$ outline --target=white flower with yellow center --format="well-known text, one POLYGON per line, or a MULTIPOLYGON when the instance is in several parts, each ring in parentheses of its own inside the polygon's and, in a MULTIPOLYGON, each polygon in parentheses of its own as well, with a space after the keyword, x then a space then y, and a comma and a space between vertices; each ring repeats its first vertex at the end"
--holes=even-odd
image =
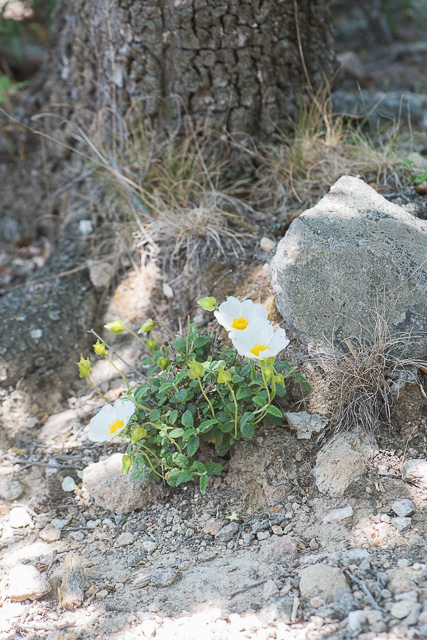
POLYGON ((258 319, 248 326, 246 330, 238 333, 236 332, 231 337, 234 346, 240 355, 250 359, 263 360, 267 358, 274 357, 288 345, 290 341, 286 337, 286 333, 284 329, 274 330, 273 326, 267 321, 262 319, 258 319))
POLYGON ((109 404, 104 406, 99 413, 90 420, 89 427, 89 432, 88 436, 90 440, 97 442, 102 442, 109 441, 121 432, 125 428, 136 409, 135 405, 132 401, 117 399, 113 405, 109 404))
POLYGON ((230 295, 219 307, 214 313, 217 320, 229 333, 231 338, 235 335, 244 332, 256 320, 262 319, 267 322, 268 311, 263 305, 254 303, 250 300, 246 300, 242 302, 230 295))

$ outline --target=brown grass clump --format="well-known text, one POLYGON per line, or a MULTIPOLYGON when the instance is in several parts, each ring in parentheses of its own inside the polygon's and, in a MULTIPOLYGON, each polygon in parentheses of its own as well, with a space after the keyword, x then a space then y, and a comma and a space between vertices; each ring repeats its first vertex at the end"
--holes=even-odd
POLYGON ((362 336, 345 339, 337 345, 329 344, 330 350, 317 352, 317 360, 324 372, 327 388, 326 396, 331 413, 332 424, 336 430, 362 430, 372 435, 376 434, 383 428, 390 428, 393 403, 398 396, 398 387, 396 383, 400 375, 409 367, 419 367, 422 363, 403 357, 403 352, 413 337, 410 333, 391 334, 386 318, 381 313, 374 313, 370 327, 363 327, 362 336))

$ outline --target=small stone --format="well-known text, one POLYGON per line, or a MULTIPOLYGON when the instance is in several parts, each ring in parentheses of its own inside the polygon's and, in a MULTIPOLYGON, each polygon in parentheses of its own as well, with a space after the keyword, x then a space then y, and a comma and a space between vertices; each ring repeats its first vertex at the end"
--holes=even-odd
POLYGON ((382 514, 380 517, 381 522, 390 523, 391 521, 391 517, 387 514, 382 514))
POLYGON ((117 539, 116 542, 118 546, 125 546, 133 544, 135 540, 135 536, 131 532, 125 531, 127 532, 123 532, 117 539))
POLYGON ((316 596, 310 600, 310 605, 315 608, 317 608, 324 605, 325 603, 324 599, 323 599, 316 596))
POLYGON ((162 588, 171 586, 175 582, 180 578, 179 574, 174 569, 168 568, 166 569, 158 569, 152 574, 150 583, 153 587, 162 588))
POLYGON ((391 518, 391 524, 400 532, 402 532, 410 528, 412 523, 411 518, 407 517, 399 517, 395 518, 391 518))
POLYGON ((0 476, 0 499, 11 502, 20 498, 24 492, 24 488, 22 484, 15 478, 9 475, 10 476, 0 476))
POLYGON ((40 531, 39 536, 41 539, 50 542, 56 541, 60 539, 61 535, 61 530, 56 527, 50 524, 46 526, 40 531))
POLYGON ((281 526, 277 525, 273 525, 272 527, 272 531, 274 535, 282 536, 283 534, 283 530, 281 526))
POLYGON ((363 610, 357 610, 351 611, 348 615, 348 627, 351 632, 356 633, 360 632, 361 629, 366 625, 367 621, 367 612, 363 610))
POLYGON ((159 602, 155 601, 154 601, 149 605, 148 610, 153 613, 156 613, 161 610, 161 605, 159 602))
POLYGON ((399 619, 407 619, 410 615, 412 620, 415 620, 409 624, 416 624, 421 608, 420 604, 411 600, 402 600, 397 602, 393 603, 390 612, 393 617, 399 619))
POLYGON ((367 437, 350 433, 341 433, 333 440, 322 447, 317 456, 314 473, 317 486, 320 492, 331 495, 342 495, 350 485, 362 476, 373 454, 372 445, 367 437))
POLYGON ((264 584, 263 591, 263 598, 266 600, 276 597, 279 595, 279 590, 274 580, 270 579, 264 584))
POLYGON ((68 523, 68 520, 66 519, 53 518, 51 521, 51 525, 52 525, 55 527, 60 530, 64 528, 68 523))
POLYGON ((294 560, 297 552, 297 545, 292 537, 286 535, 279 537, 275 536, 261 542, 259 554, 259 559, 263 562, 282 564, 289 564, 294 560))
POLYGON ((416 510, 414 503, 408 499, 400 499, 402 500, 397 500, 393 502, 392 506, 393 512, 399 517, 406 517, 410 516, 414 514, 416 510))
POLYGON ((151 540, 144 540, 142 544, 142 545, 144 549, 148 554, 152 554, 156 550, 158 546, 156 542, 150 539, 151 540))
POLYGON ((109 593, 107 589, 102 589, 96 593, 96 598, 103 598, 109 595, 107 594, 109 593))
POLYGON ((293 413, 289 412, 284 413, 290 428, 296 431, 297 439, 310 439, 313 434, 319 433, 324 430, 328 423, 328 419, 324 416, 316 414, 310 414, 305 411, 293 413))
POLYGON ((302 598, 309 599, 315 596, 323 597, 326 602, 332 602, 336 593, 341 589, 347 589, 348 587, 346 579, 342 572, 337 568, 323 563, 318 563, 301 569, 300 574, 300 581, 299 586, 302 598))
POLYGON ((423 459, 411 459, 404 463, 402 467, 402 479, 407 482, 411 483, 423 489, 427 489, 427 460, 423 459))
POLYGON ((312 538, 309 543, 309 546, 311 550, 316 550, 319 548, 319 544, 315 538, 312 538))
POLYGON ((207 562, 216 558, 218 553, 214 550, 208 550, 201 552, 198 556, 198 560, 202 562, 207 562))
POLYGON ((81 531, 74 531, 70 533, 70 535, 74 540, 79 541, 83 541, 85 537, 83 532, 81 531))
POLYGON ((256 534, 258 540, 262 541, 267 539, 270 538, 270 533, 267 531, 261 531, 256 534))
POLYGON ((51 586, 45 576, 41 574, 33 565, 18 564, 9 572, 9 582, 8 595, 11 600, 19 602, 28 599, 34 600, 41 598, 51 590, 51 586))
POLYGON ((275 247, 276 245, 275 241, 265 236, 261 238, 260 243, 260 247, 262 251, 268 252, 272 251, 275 247))
POLYGON ((254 536, 252 533, 246 532, 244 534, 243 532, 242 538, 241 538, 244 545, 247 546, 251 544, 254 538, 254 536))
POLYGON ((32 521, 31 517, 27 511, 24 507, 16 507, 10 510, 9 517, 9 523, 12 528, 21 528, 32 525, 32 521))
POLYGON ((229 524, 221 528, 215 537, 217 541, 225 543, 229 542, 237 533, 239 529, 239 524, 236 522, 230 522, 229 524))
POLYGON ((347 507, 336 509, 332 511, 325 515, 322 522, 326 524, 330 522, 338 522, 353 516, 354 512, 352 506, 347 506, 347 507))
POLYGON ((225 524, 224 521, 218 519, 211 517, 213 518, 210 518, 206 521, 204 531, 209 534, 216 536, 225 524))
POLYGON ((402 593, 410 591, 416 589, 416 584, 410 573, 404 568, 399 568, 397 569, 392 569, 388 571, 390 579, 387 586, 390 591, 394 594, 402 593))
POLYGON ((400 558, 396 563, 399 568, 403 569, 409 567, 411 563, 410 562, 407 558, 400 558))
POLYGON ((88 520, 86 523, 86 527, 89 529, 95 529, 98 525, 99 527, 100 522, 99 520, 88 520))

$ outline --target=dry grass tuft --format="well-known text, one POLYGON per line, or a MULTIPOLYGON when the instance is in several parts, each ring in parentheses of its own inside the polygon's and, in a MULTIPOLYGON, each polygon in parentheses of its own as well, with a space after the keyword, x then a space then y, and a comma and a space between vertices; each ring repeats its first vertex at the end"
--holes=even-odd
POLYGON ((371 435, 375 435, 384 428, 390 428, 393 403, 399 393, 396 383, 400 375, 409 367, 418 367, 421 363, 403 357, 403 352, 413 337, 410 333, 391 334, 386 318, 380 313, 374 313, 372 317, 371 326, 362 328, 364 337, 346 339, 336 346, 329 344, 330 350, 317 352, 316 359, 324 372, 327 388, 327 402, 331 412, 332 424, 337 431, 343 430, 364 431, 371 435))

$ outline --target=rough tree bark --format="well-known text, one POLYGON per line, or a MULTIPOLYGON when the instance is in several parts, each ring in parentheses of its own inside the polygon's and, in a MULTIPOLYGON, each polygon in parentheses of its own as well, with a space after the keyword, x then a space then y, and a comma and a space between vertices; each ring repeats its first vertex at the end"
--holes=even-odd
MULTIPOLYGON (((144 113, 153 119, 157 128, 168 116, 165 106, 173 95, 175 107, 197 121, 213 120, 221 127, 260 138, 269 138, 277 127, 285 128, 297 110, 298 98, 309 84, 315 88, 330 71, 332 60, 328 0, 91 0, 59 0, 48 55, 35 87, 19 117, 24 119, 40 111, 53 112, 72 121, 84 122, 88 133, 94 132, 100 109, 123 112, 137 98, 144 113)), ((71 167, 76 175, 78 162, 72 153, 45 140, 26 147, 26 162, 0 166, 0 178, 4 186, 2 213, 21 220, 28 236, 46 232, 44 219, 57 220, 51 236, 54 254, 35 278, 66 271, 69 275, 12 291, 0 299, 2 342, 0 349, 0 396, 8 397, 10 385, 34 372, 38 379, 49 376, 67 356, 72 362, 79 355, 85 333, 95 320, 95 295, 85 271, 75 270, 87 257, 75 231, 78 218, 73 211, 73 186, 58 198, 51 195, 68 183, 67 170, 71 167), (73 226, 66 226, 70 218, 73 226)), ((76 143, 63 119, 45 118, 39 126, 49 135, 62 135, 70 146, 76 143)), ((86 183, 86 193, 91 192, 93 185, 86 183)), ((7 401, 3 413, 10 414, 7 401)))

